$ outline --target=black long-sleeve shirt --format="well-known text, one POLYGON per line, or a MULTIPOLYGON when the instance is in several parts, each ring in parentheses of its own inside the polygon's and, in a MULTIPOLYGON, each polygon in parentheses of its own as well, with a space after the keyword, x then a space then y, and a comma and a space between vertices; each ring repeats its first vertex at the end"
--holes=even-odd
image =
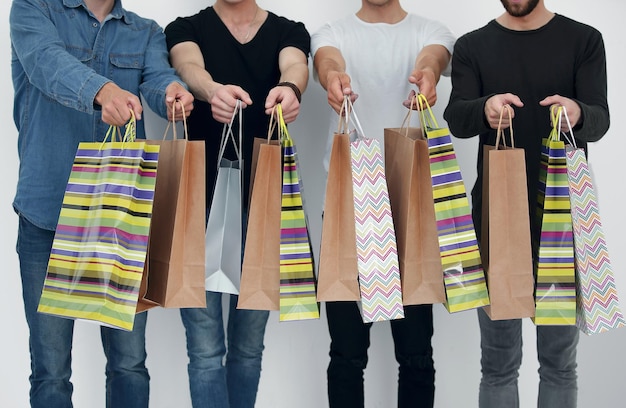
POLYGON ((541 140, 549 135, 551 128, 549 107, 540 106, 538 102, 549 96, 556 94, 575 100, 582 109, 582 121, 573 130, 579 147, 586 148, 586 142, 598 141, 609 128, 609 113, 607 99, 607 82, 605 49, 601 33, 594 28, 557 14, 552 20, 538 30, 516 31, 505 28, 494 20, 483 27, 459 38, 455 45, 452 61, 452 93, 444 115, 454 137, 467 138, 479 135, 477 170, 478 176, 472 192, 473 215, 478 234, 481 226, 483 155, 483 144, 494 145, 496 132, 488 126, 484 112, 485 101, 494 94, 511 93, 519 96, 525 106, 521 108, 514 107, 515 117, 513 123, 515 146, 525 148, 531 225, 535 225, 534 215, 536 206, 541 150, 541 140))

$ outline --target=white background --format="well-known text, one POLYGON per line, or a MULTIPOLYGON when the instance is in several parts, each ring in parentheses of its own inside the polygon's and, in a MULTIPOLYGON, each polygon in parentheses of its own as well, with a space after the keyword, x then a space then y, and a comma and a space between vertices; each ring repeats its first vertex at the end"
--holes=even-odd
MULTIPOLYGON (((0 83, 4 94, 0 118, 4 126, 0 159, 0 212, 1 216, 0 257, 3 261, 0 289, 0 310, 3 332, 0 354, 0 407, 27 407, 29 383, 28 332, 23 313, 18 263, 15 248, 17 218, 11 207, 17 176, 16 132, 12 119, 12 94, 8 18, 11 1, 1 1, 0 7, 0 57, 0 83)), ((590 163, 595 178, 605 229, 620 292, 626 303, 626 261, 623 206, 626 198, 620 164, 626 150, 626 144, 620 130, 621 120, 626 108, 623 69, 626 62, 622 27, 626 4, 619 0, 545 0, 549 9, 594 26, 602 32, 606 44, 609 80, 609 103, 613 119, 612 127, 604 138, 590 147, 590 163)), ((325 317, 315 321, 278 323, 278 314, 272 312, 267 330, 263 367, 257 406, 263 408, 317 408, 326 406, 326 372, 329 342, 325 317)), ((478 326, 475 311, 450 315, 442 305, 435 305, 434 357, 436 369, 436 407, 476 407, 480 379, 478 326)), ((151 376, 151 408, 190 408, 186 366, 187 361, 184 332, 177 310, 158 309, 150 312, 147 332, 148 364, 151 376)), ((626 329, 589 337, 582 334, 579 349, 579 407, 622 407, 626 368, 626 329)), ((319 247, 321 200, 324 188, 322 158, 326 138, 328 107, 323 89, 312 78, 303 99, 301 116, 289 129, 298 146, 315 249, 319 247)), ((75 333, 73 360, 74 403, 78 408, 104 406, 104 359, 96 325, 77 323, 75 333)), ((373 326, 370 360, 365 376, 366 406, 388 408, 396 406, 397 371, 388 323, 378 323, 373 326)), ((463 1, 455 0, 419 1, 403 0, 404 9, 444 22, 457 36, 480 27, 503 11, 498 0, 463 1)), ((356 11, 360 5, 360 0, 258 0, 261 7, 305 23, 311 34, 324 23, 356 11)), ((190 15, 214 2, 210 1, 124 0, 125 8, 154 19, 164 26, 179 15, 190 15)), ((522 408, 535 406, 538 383, 534 327, 528 318, 524 323, 525 351, 519 386, 522 408)), ((475 176, 476 140, 454 139, 454 143, 468 191, 475 176)), ((449 78, 442 78, 435 113, 440 120, 450 92, 449 78)), ((166 123, 148 114, 147 129, 154 135, 162 135, 166 123)))

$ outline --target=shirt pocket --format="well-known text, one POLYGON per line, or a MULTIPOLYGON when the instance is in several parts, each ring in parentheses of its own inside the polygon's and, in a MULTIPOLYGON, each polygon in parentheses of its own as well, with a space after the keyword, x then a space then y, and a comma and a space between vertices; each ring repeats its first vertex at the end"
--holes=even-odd
POLYGON ((142 76, 145 62, 144 54, 135 53, 133 54, 110 54, 110 60, 112 68, 112 80, 119 86, 124 89, 137 95, 139 91, 139 86, 142 81, 142 76))

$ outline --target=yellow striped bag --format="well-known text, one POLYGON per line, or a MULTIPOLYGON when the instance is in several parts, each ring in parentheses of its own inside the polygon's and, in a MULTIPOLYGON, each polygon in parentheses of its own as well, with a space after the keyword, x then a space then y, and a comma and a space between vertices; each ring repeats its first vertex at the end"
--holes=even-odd
POLYGON ((159 145, 148 145, 145 141, 133 141, 135 132, 128 132, 135 125, 127 124, 127 134, 122 142, 112 141, 99 143, 92 142, 79 144, 66 190, 53 243, 46 277, 38 311, 66 318, 96 321, 104 325, 127 330, 132 330, 146 257, 156 179, 159 145))
POLYGON ((489 299, 475 231, 465 188, 448 128, 439 128, 425 97, 420 94, 417 99, 421 107, 422 126, 425 131, 428 143, 431 178, 444 283, 447 299, 445 305, 449 313, 467 310, 489 305, 489 299))

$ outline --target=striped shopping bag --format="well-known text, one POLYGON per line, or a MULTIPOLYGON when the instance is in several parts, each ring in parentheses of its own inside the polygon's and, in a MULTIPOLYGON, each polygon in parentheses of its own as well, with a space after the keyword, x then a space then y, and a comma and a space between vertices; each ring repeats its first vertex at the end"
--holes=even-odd
POLYGON ((96 321, 104 325, 127 330, 132 330, 146 257, 156 179, 159 145, 148 145, 145 141, 79 143, 67 186, 53 243, 43 290, 37 311, 62 317, 96 321))
POLYGON ((572 221, 566 161, 565 143, 560 138, 560 134, 555 121, 555 126, 549 137, 542 140, 541 166, 539 176, 539 187, 537 204, 537 219, 540 225, 535 261, 535 298, 536 312, 533 320, 536 325, 574 325, 576 321, 576 287, 575 278, 572 221))
POLYGON ((446 297, 445 307, 451 313, 489 305, 489 299, 475 231, 466 192, 448 128, 439 128, 433 113, 424 96, 420 94, 417 99, 421 106, 421 118, 428 142, 430 169, 438 237, 446 297))
POLYGON ((276 108, 279 131, 283 152, 283 166, 280 239, 280 306, 279 321, 287 321, 313 319, 319 319, 319 306, 317 302, 313 255, 304 206, 302 185, 302 181, 299 175, 297 155, 293 141, 289 134, 282 115, 282 109, 279 103, 276 108))

